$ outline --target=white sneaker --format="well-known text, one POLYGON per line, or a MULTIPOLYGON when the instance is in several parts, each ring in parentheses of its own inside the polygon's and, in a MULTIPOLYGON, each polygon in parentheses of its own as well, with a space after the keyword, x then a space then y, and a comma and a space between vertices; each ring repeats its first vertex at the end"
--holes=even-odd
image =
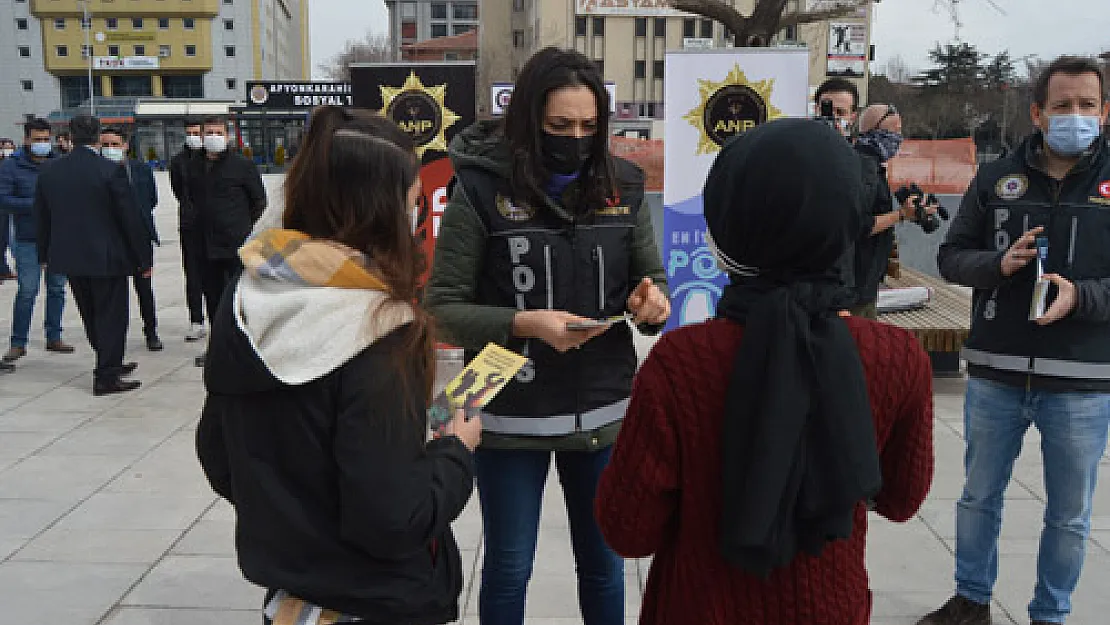
POLYGON ((203 323, 191 323, 189 330, 184 337, 186 342, 193 342, 201 340, 207 336, 207 331, 203 323))

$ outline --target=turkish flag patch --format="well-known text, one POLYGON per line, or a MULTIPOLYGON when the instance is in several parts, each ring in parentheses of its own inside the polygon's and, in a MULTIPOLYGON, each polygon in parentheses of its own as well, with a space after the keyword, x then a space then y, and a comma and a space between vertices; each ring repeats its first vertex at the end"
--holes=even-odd
POLYGON ((1099 186, 1099 191, 1100 195, 1104 198, 1110 199, 1110 180, 1102 182, 1099 186))

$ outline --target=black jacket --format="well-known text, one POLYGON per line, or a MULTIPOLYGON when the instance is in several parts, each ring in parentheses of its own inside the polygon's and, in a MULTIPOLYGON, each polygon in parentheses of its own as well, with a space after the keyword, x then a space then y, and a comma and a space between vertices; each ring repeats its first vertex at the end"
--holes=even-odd
POLYGON ((145 162, 135 159, 129 159, 125 165, 128 169, 129 179, 137 207, 147 229, 151 242, 161 245, 153 213, 158 203, 157 185, 151 167, 145 162))
POLYGON ((178 202, 179 224, 179 229, 183 231, 192 231, 196 221, 196 210, 189 196, 188 178, 191 162, 203 156, 203 151, 195 150, 185 147, 171 159, 169 168, 171 187, 173 194, 178 202))
POLYGON ((51 161, 43 167, 36 184, 34 212, 37 218, 37 239, 40 262, 47 263, 50 272, 71 276, 130 276, 150 268, 153 262, 149 233, 134 199, 125 170, 119 165, 100 156, 85 146, 77 146, 69 155, 51 161))
POLYGON ((854 247, 853 272, 857 306, 877 302, 879 287, 886 273, 889 257, 893 249, 895 239, 894 228, 889 229, 877 234, 872 234, 876 217, 890 213, 893 209, 893 200, 887 177, 886 169, 875 152, 866 146, 856 146, 857 151, 860 156, 865 173, 865 187, 870 199, 865 204, 866 213, 862 222, 860 235, 854 247))
POLYGON ((195 210, 195 227, 200 229, 200 234, 203 238, 205 255, 209 259, 236 259, 238 250, 250 234, 253 225, 262 214, 268 202, 260 173, 250 160, 238 153, 226 151, 217 160, 210 160, 203 155, 188 162, 187 194, 195 210))
POLYGON ((1024 143, 1012 154, 982 167, 969 188, 938 255, 938 266, 945 279, 974 288, 971 331, 964 352, 970 374, 1016 385, 1034 385, 1055 390, 1110 390, 1110 150, 1102 138, 1061 182, 1050 177, 1040 167, 1043 140, 1038 133, 1024 143), (1043 328, 1028 319, 1036 276, 1035 261, 1011 277, 1003 278, 1000 259, 1015 239, 1034 226, 1044 226, 1050 244, 1044 271, 1061 275, 1077 286, 1078 302, 1073 314, 1043 328))
POLYGON ((398 329, 324 377, 299 386, 284 385, 270 373, 233 317, 235 285, 227 289, 212 329, 204 376, 208 394, 197 431, 197 452, 211 487, 234 506, 237 514, 236 543, 240 568, 247 579, 267 589, 280 589, 319 606, 366 619, 366 623, 428 625, 456 620, 463 580, 460 556, 450 525, 468 501, 474 480, 471 454, 455 436, 425 443, 424 397, 419 387, 404 396, 393 354, 403 337, 398 329))

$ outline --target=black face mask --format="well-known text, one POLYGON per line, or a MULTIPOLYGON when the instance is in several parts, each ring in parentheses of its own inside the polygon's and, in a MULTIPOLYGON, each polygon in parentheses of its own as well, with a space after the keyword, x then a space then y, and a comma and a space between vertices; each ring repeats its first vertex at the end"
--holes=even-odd
POLYGON ((594 136, 578 138, 571 136, 560 136, 544 132, 541 148, 544 159, 544 167, 550 172, 563 175, 573 174, 579 171, 589 158, 593 147, 594 136))

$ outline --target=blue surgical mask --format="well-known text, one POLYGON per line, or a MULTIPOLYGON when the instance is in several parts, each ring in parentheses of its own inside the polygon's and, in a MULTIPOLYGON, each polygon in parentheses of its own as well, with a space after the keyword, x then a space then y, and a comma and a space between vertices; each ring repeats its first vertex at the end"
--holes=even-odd
POLYGON ((1098 116, 1071 114, 1055 115, 1048 117, 1049 127, 1045 135, 1045 142, 1052 151, 1061 156, 1070 157, 1079 156, 1088 150, 1101 133, 1102 119, 1098 116))
POLYGON ((48 141, 44 142, 32 142, 30 148, 31 156, 42 158, 49 156, 52 151, 52 144, 48 141))
POLYGON ((124 157, 124 152, 123 148, 113 147, 103 147, 101 150, 101 155, 109 160, 119 163, 123 161, 124 157))

